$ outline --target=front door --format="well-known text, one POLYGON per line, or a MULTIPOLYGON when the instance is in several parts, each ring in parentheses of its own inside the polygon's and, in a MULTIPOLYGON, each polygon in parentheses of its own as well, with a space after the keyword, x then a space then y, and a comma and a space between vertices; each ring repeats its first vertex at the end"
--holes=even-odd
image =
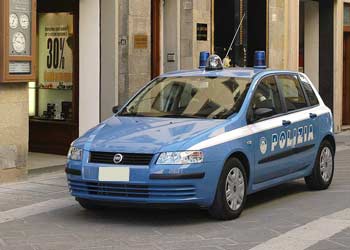
POLYGON ((342 114, 343 118, 343 125, 350 125, 350 28, 349 31, 345 31, 344 34, 344 42, 343 71, 343 110, 342 114))
POLYGON ((254 149, 255 159, 254 184, 256 185, 285 174, 288 168, 287 164, 282 164, 281 160, 275 159, 275 156, 284 152, 284 146, 286 142, 287 135, 282 132, 287 124, 283 124, 283 115, 284 111, 279 92, 274 76, 268 76, 260 81, 251 101, 250 112, 252 114, 252 118, 248 118, 251 123, 249 126, 254 133, 254 149))

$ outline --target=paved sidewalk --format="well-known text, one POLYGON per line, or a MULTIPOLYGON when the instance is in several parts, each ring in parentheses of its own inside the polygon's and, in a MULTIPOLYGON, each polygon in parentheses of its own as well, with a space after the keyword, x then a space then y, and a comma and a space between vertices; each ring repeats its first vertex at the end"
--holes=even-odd
POLYGON ((26 181, 8 184, 0 185, 0 212, 25 206, 49 200, 58 198, 67 197, 69 194, 66 182, 66 178, 64 174, 57 171, 56 173, 40 175, 40 176, 31 177, 26 181))

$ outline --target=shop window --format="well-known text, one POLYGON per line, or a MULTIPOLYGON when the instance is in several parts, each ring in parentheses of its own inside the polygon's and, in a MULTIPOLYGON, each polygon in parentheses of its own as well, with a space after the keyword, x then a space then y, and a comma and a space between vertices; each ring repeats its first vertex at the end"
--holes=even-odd
POLYGON ((73 15, 69 13, 41 13, 38 17, 38 75, 38 81, 34 86, 30 84, 30 89, 35 88, 37 91, 35 97, 32 93, 30 103, 31 110, 30 114, 34 115, 36 119, 55 120, 60 120, 65 121, 73 119, 72 101, 73 97, 72 93, 73 87, 73 50, 72 46, 73 36, 73 15), (35 112, 33 112, 33 99, 36 99, 35 112))
POLYGON ((77 46, 79 45, 79 37, 77 36, 79 28, 79 0, 37 0, 37 78, 35 82, 29 83, 29 151, 34 152, 59 154, 63 155, 67 153, 70 143, 78 137, 78 122, 79 116, 78 112, 79 88, 79 51, 77 46))
POLYGON ((350 5, 345 5, 344 8, 344 25, 346 26, 350 26, 350 5))

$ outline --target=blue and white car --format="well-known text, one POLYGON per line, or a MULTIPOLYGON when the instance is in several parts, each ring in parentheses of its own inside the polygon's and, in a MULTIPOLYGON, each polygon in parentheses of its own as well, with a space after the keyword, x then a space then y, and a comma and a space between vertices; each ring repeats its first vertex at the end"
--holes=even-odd
POLYGON ((143 88, 110 118, 90 130, 77 140, 73 142, 69 151, 66 172, 71 193, 84 208, 94 209, 109 205, 194 205, 208 209, 211 215, 219 219, 233 219, 239 216, 243 210, 247 195, 299 178, 304 178, 309 188, 319 190, 328 188, 332 181, 334 169, 335 142, 333 132, 333 121, 330 109, 326 106, 306 75, 296 72, 249 68, 237 68, 223 69, 220 60, 215 56, 210 56, 207 68, 190 71, 181 71, 165 74, 153 80, 143 88))

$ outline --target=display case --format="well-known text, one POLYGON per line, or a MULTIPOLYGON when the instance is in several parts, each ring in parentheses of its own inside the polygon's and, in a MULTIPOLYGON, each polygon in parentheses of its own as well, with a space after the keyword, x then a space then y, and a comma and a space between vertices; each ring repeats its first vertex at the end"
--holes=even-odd
POLYGON ((48 5, 43 1, 38 1, 37 31, 38 53, 37 52, 38 64, 37 81, 29 83, 29 112, 30 118, 29 137, 29 147, 30 151, 47 153, 62 154, 66 154, 70 144, 78 135, 78 57, 78 39, 77 35, 78 27, 78 5, 70 3, 76 3, 79 1, 56 1, 52 5, 48 5))

